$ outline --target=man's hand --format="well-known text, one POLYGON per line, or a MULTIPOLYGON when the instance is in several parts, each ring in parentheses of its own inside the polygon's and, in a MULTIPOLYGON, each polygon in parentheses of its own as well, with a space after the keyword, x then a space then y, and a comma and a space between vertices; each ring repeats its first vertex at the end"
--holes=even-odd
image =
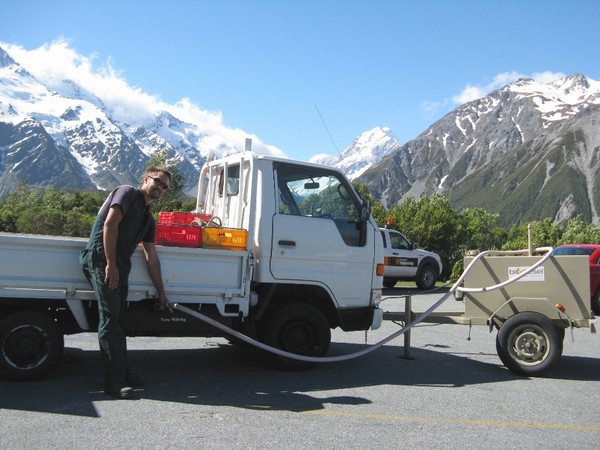
POLYGON ((104 281, 107 286, 111 289, 117 289, 119 285, 120 278, 119 277, 119 271, 117 265, 107 264, 105 270, 105 277, 104 281))
POLYGON ((159 295, 159 299, 160 309, 161 311, 164 310, 168 309, 168 300, 166 296, 167 295, 161 294, 163 295, 159 295))

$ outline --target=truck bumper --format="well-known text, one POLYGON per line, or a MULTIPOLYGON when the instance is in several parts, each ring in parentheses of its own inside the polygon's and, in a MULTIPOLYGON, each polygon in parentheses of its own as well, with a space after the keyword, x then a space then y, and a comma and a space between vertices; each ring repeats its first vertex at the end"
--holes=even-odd
POLYGON ((383 310, 377 307, 373 311, 373 316, 371 326, 371 330, 375 330, 379 328, 380 328, 381 325, 383 320, 383 310))

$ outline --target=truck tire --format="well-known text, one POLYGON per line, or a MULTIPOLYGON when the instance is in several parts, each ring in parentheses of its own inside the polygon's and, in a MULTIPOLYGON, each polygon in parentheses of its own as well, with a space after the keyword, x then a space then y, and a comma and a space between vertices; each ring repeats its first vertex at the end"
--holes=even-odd
POLYGON ((417 277, 416 283, 418 288, 422 290, 430 290, 434 288, 437 280, 437 273, 433 266, 426 264, 420 271, 417 277))
POLYGON ((397 281, 395 278, 384 277, 383 280, 383 286, 386 288, 392 288, 396 285, 397 281))
MULTIPOLYGON (((268 345, 295 354, 315 357, 324 356, 328 351, 331 339, 331 331, 327 320, 321 311, 311 305, 303 303, 293 303, 284 305, 274 312, 269 318, 264 329, 264 342, 268 345)), ((316 364, 274 355, 276 366, 284 369, 293 370, 303 370, 312 367, 316 364)))
POLYGON ((10 380, 30 380, 39 378, 47 374, 60 360, 64 347, 64 338, 57 325, 54 321, 43 313, 32 311, 13 313, 0 321, 0 377, 10 380))
POLYGON ((560 333, 558 328, 548 318, 541 314, 533 312, 522 312, 511 317, 501 326, 498 332, 496 342, 497 353, 505 366, 515 374, 530 376, 539 376, 550 370, 558 361, 562 354, 564 333, 560 333))

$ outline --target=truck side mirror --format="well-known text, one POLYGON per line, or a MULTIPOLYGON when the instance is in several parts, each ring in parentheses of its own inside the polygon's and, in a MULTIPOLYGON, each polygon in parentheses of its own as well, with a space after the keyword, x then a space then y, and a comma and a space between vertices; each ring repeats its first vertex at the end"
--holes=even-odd
POLYGON ((367 231, 367 224, 369 220, 370 216, 370 204, 368 200, 364 200, 361 207, 360 211, 360 215, 358 224, 359 232, 359 245, 363 247, 366 243, 367 231))
POLYGON ((360 220, 361 222, 365 222, 369 220, 370 214, 370 203, 368 200, 364 200, 360 211, 360 220))

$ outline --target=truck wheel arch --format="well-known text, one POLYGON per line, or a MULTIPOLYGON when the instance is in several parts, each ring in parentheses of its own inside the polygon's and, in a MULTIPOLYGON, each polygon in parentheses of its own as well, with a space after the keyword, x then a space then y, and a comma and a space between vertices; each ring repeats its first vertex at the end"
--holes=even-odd
POLYGON ((319 310, 326 318, 331 328, 334 328, 339 325, 339 318, 336 312, 337 308, 329 292, 321 286, 309 285, 279 284, 271 284, 262 286, 260 295, 263 306, 261 310, 257 312, 255 319, 261 322, 267 321, 272 313, 284 305, 291 303, 305 303, 313 306, 319 310))

